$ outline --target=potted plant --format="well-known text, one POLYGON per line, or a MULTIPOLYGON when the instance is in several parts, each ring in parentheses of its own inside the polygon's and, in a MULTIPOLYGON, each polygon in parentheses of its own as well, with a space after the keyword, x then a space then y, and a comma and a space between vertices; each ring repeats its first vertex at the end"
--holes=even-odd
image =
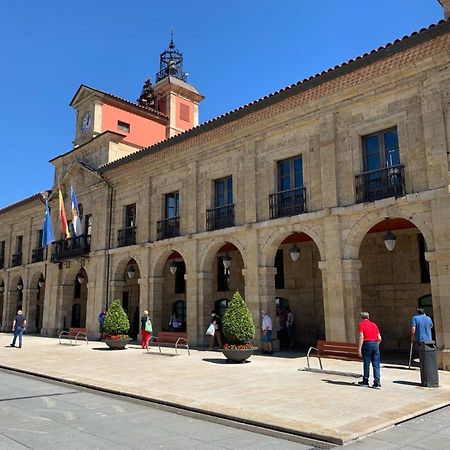
POLYGON ((119 299, 115 299, 110 306, 106 315, 104 326, 104 342, 112 349, 125 349, 126 345, 130 340, 128 333, 130 326, 129 320, 123 308, 119 299))
POLYGON ((246 304, 239 291, 236 291, 226 311, 223 319, 222 328, 225 340, 225 343, 222 350, 223 354, 230 360, 237 362, 242 362, 248 359, 253 353, 255 349, 252 343, 255 333, 255 328, 251 314, 246 304))

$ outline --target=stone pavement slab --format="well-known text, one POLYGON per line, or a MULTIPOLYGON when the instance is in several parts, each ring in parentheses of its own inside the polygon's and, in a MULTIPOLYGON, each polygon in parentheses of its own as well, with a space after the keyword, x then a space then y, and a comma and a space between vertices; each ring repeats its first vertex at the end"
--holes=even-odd
MULTIPOLYGON (((307 372, 302 370, 306 365, 306 357, 253 355, 247 364, 229 364, 220 352, 192 350, 190 357, 183 349, 178 357, 172 356, 174 349, 165 349, 161 356, 155 347, 150 355, 135 345, 123 351, 110 351, 102 341, 74 346, 58 344, 58 339, 30 336, 25 336, 23 349, 9 347, 10 335, 1 334, 0 339, 0 366, 132 396, 261 426, 339 444, 348 442, 446 405, 450 404, 450 373, 440 371, 440 388, 425 388, 420 386, 420 371, 416 368, 409 370, 404 366, 386 363, 382 369, 382 390, 358 387, 356 379, 344 375, 307 372)), ((329 370, 360 373, 361 362, 325 360, 323 365, 329 370)))

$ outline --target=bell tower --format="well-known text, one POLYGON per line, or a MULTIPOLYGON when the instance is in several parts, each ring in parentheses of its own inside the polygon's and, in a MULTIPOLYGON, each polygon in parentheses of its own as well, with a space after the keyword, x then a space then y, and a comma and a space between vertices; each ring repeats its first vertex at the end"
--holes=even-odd
POLYGON ((160 54, 160 69, 156 76, 156 82, 153 86, 153 93, 155 100, 156 109, 169 117, 169 122, 167 130, 166 137, 171 137, 175 135, 198 125, 199 121, 198 112, 198 105, 204 98, 196 88, 187 82, 187 75, 183 69, 183 55, 176 47, 173 40, 173 30, 168 48, 160 54))

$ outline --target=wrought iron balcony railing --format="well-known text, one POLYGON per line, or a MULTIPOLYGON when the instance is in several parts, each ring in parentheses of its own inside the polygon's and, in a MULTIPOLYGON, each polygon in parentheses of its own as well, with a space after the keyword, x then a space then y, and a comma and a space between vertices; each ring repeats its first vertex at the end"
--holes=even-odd
POLYGON ((44 248, 42 247, 34 249, 33 248, 32 253, 31 262, 33 263, 40 262, 44 260, 44 248))
POLYGON ((391 197, 403 197, 406 193, 405 185, 404 168, 403 164, 363 173, 357 176, 355 180, 356 199, 356 203, 371 202, 381 199, 391 197))
POLYGON ((180 235, 179 226, 179 222, 180 216, 175 216, 177 217, 168 218, 161 220, 157 222, 157 240, 172 238, 180 235))
POLYGON ((78 256, 82 256, 87 254, 90 252, 90 248, 91 236, 82 235, 75 237, 61 240, 53 242, 53 252, 51 256, 51 261, 56 262, 78 256))
POLYGON ((270 217, 272 219, 306 213, 306 188, 302 187, 299 188, 283 191, 270 195, 269 199, 270 217))
POLYGON ((22 265, 22 253, 18 253, 12 255, 11 267, 16 267, 22 265))
POLYGON ((118 231, 118 247, 133 245, 136 243, 136 226, 132 226, 134 227, 129 227, 122 229, 118 231))
POLYGON ((3 269, 4 269, 4 258, 5 260, 4 256, 0 256, 0 270, 3 269))
POLYGON ((206 211, 206 225, 208 231, 216 230, 234 226, 235 222, 234 211, 234 204, 230 204, 225 206, 213 208, 206 211))

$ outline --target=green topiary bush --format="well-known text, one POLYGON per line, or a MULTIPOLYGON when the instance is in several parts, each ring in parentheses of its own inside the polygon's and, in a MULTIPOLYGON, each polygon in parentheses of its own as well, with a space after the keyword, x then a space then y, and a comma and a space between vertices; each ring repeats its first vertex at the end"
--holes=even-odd
POLYGON ((119 299, 115 299, 111 304, 109 308, 105 319, 104 328, 106 334, 114 336, 115 335, 124 335, 128 338, 127 334, 130 328, 130 323, 128 318, 123 308, 119 299))
POLYGON ((236 291, 225 313, 223 320, 223 333, 226 339, 232 344, 242 344, 247 343, 253 339, 255 334, 255 328, 251 314, 244 300, 238 291, 236 291))

